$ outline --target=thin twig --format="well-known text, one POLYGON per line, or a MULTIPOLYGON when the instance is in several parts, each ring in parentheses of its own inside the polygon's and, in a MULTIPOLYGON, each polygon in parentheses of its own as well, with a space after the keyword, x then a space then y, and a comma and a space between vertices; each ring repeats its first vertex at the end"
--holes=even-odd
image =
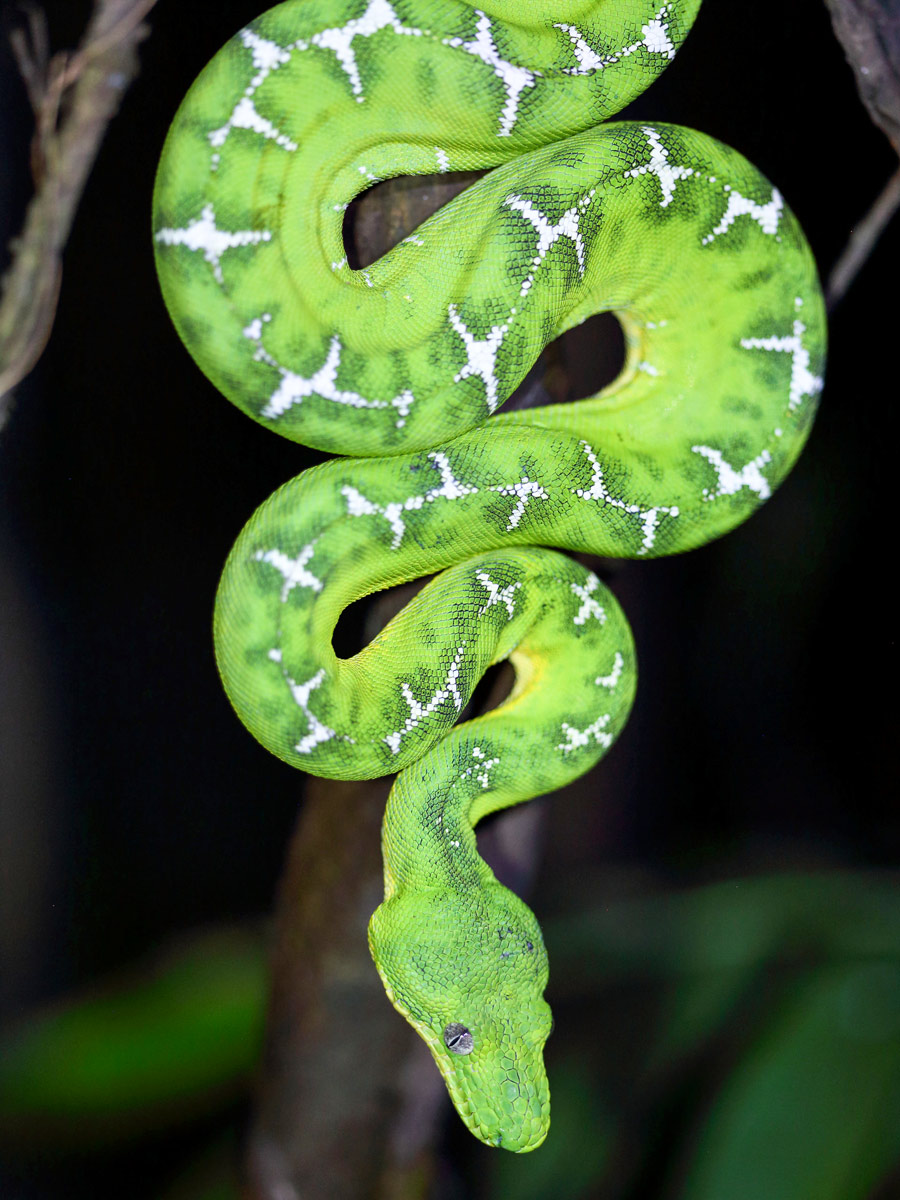
POLYGON ((31 159, 36 190, 27 209, 22 231, 12 244, 12 261, 0 287, 0 429, 8 415, 12 390, 31 371, 47 343, 55 315, 62 275, 62 253, 87 179, 106 130, 138 68, 135 49, 148 30, 140 23, 157 0, 95 0, 93 14, 78 50, 49 56, 46 20, 42 11, 30 6, 24 9, 28 28, 13 31, 11 43, 35 117, 31 159))
POLYGON ((852 230, 848 243, 831 270, 826 287, 826 308, 831 312, 842 298, 872 251, 879 237, 900 206, 900 168, 898 168, 863 219, 852 230))
MULTIPOLYGON (((156 4, 156 0, 127 0, 123 8, 120 0, 121 12, 117 12, 114 6, 107 0, 105 6, 111 14, 111 23, 104 29, 99 29, 95 37, 80 46, 72 62, 72 82, 83 70, 89 60, 95 60, 108 51, 118 45, 133 39, 142 20, 156 4)), ((136 41, 143 40, 147 30, 143 30, 137 35, 136 41)))
POLYGON ((29 6, 23 10, 28 23, 28 35, 21 29, 13 29, 10 34, 10 42, 22 77, 25 83, 32 109, 37 118, 40 114, 43 94, 46 89, 49 48, 46 20, 42 11, 29 6))

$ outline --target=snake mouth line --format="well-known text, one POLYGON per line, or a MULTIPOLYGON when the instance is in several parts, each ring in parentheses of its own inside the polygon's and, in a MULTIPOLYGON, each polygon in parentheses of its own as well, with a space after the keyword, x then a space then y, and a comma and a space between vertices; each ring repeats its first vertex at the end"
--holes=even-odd
MULTIPOLYGON (((487 1122, 466 1088, 460 1081, 456 1063, 449 1060, 442 1040, 427 1022, 412 1014, 408 1007, 399 999, 384 970, 373 952, 373 958, 389 999, 396 1009, 416 1030, 428 1047, 447 1088, 449 1096, 460 1117, 471 1133, 486 1145, 509 1150, 515 1153, 526 1153, 536 1149, 543 1143, 549 1131, 549 1093, 543 1098, 540 1117, 532 1112, 530 1122, 521 1121, 523 1133, 527 1124, 531 1127, 524 1138, 516 1136, 516 1130, 500 1128, 499 1118, 487 1122)), ((545 1078, 542 1090, 548 1091, 545 1078)))

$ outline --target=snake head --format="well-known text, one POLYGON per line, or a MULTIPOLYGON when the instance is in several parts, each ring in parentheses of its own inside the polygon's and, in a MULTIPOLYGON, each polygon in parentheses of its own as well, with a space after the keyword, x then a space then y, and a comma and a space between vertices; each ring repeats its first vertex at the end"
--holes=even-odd
POLYGON ((469 1130, 485 1143, 522 1153, 541 1145, 549 1130, 549 1089, 543 1063, 543 1047, 552 1026, 551 1010, 542 995, 547 982, 547 955, 535 916, 514 894, 495 882, 467 889, 433 889, 392 895, 373 915, 368 932, 372 954, 391 1001, 424 1038, 447 1085, 453 1103, 469 1130))

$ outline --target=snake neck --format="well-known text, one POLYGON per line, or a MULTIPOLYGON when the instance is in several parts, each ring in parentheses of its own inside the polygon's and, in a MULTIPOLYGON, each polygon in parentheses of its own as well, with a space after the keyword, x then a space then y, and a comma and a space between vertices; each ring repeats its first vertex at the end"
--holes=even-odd
POLYGON ((429 755, 400 773, 387 806, 384 823, 385 899, 373 915, 369 928, 370 949, 390 999, 427 1042, 458 1110, 472 1132, 487 1144, 517 1151, 532 1150, 544 1140, 549 1124, 549 1093, 541 1054, 552 1023, 544 995, 548 974, 546 950, 536 918, 524 902, 499 883, 477 853, 473 828, 486 812, 523 798, 492 778, 500 775, 511 750, 481 717, 474 724, 459 727, 429 755), (461 1033, 468 1041, 461 1050, 454 1038, 461 1033))
POLYGON ((399 774, 386 805, 383 829, 383 849, 386 899, 403 890, 430 888, 455 891, 470 896, 496 881, 491 870, 478 854, 474 828, 483 815, 508 802, 491 790, 491 773, 499 760, 486 738, 448 738, 452 745, 442 746, 424 762, 415 763, 399 774))

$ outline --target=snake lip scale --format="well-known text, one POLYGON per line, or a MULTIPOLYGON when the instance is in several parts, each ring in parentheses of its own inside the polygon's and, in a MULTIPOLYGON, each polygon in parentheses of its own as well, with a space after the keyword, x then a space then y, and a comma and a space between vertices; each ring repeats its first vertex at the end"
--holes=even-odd
POLYGON ((484 815, 565 785, 602 758, 626 722, 636 685, 635 650, 625 617, 610 590, 563 551, 638 558, 681 552, 720 536, 752 514, 787 474, 806 440, 822 386, 826 335, 822 300, 811 250, 780 192, 732 148, 679 125, 608 121, 670 65, 696 17, 700 0, 483 0, 287 0, 232 37, 200 75, 175 115, 159 164, 153 206, 154 246, 163 295, 180 337, 211 382, 253 419, 280 435, 340 456, 289 481, 257 509, 238 538, 223 571, 213 618, 217 660, 226 691, 245 726, 284 762, 326 777, 363 779, 399 771, 383 817, 385 897, 369 924, 369 946, 389 998, 427 1042, 460 1116, 481 1141, 521 1153, 539 1146, 549 1130, 549 1090, 542 1052, 551 1027, 546 949, 534 913, 498 881, 478 854, 473 828, 484 815), (550 340, 602 310, 615 313, 626 335, 626 365, 615 383, 586 400, 507 414, 501 407, 550 340), (345 208, 363 190, 390 176, 474 169, 489 172, 368 268, 351 270, 341 237, 345 208), (339 660, 331 638, 342 609, 379 588, 438 574, 361 653, 339 660), (515 687, 501 706, 471 721, 457 722, 481 674, 505 658, 515 667, 515 687))

